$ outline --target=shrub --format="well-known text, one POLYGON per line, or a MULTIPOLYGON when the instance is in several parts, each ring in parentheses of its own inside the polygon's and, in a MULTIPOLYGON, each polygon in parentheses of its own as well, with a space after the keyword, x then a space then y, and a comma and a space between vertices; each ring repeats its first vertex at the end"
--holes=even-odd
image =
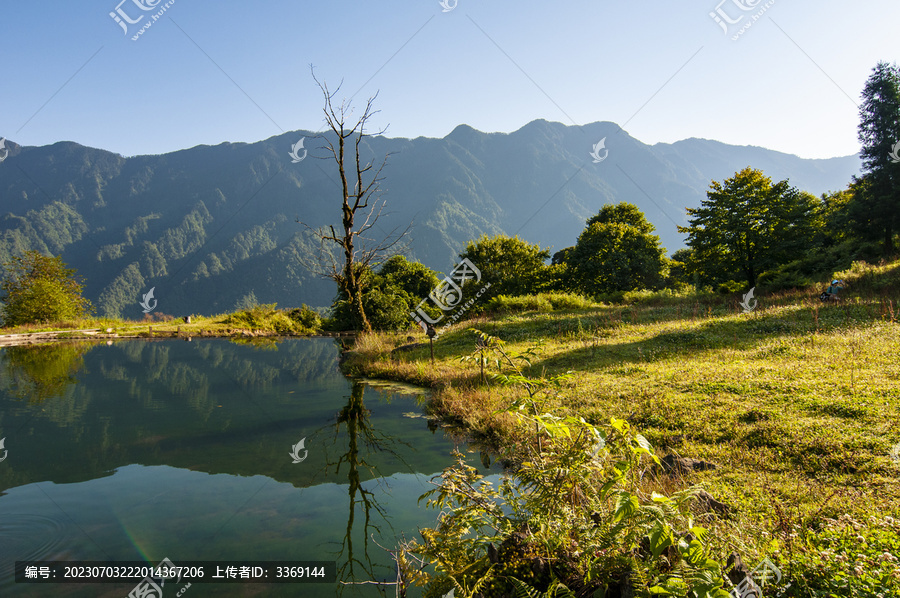
POLYGON ((639 304, 647 306, 660 306, 670 304, 675 304, 686 298, 704 296, 708 294, 704 291, 695 289, 687 285, 678 285, 674 288, 668 288, 655 291, 645 290, 601 294, 596 297, 597 302, 609 304, 639 304))
POLYGON ((589 309, 597 306, 595 302, 580 294, 574 293, 558 293, 546 293, 541 295, 549 301, 554 311, 589 309))
POLYGON ((658 306, 677 303, 681 300, 688 297, 695 297, 700 294, 691 287, 686 285, 679 288, 671 288, 654 291, 645 290, 643 291, 632 291, 624 293, 621 298, 621 303, 630 304, 640 304, 646 306, 658 306))
POLYGON ((321 322, 318 315, 312 310, 305 306, 299 309, 285 310, 276 310, 276 303, 253 306, 226 316, 221 322, 235 327, 284 334, 306 334, 317 331, 321 322))
POLYGON ((314 310, 303 304, 301 308, 294 308, 287 311, 286 313, 290 319, 297 323, 302 328, 311 332, 320 330, 322 326, 322 320, 319 314, 314 310))
MULTIPOLYGON (((363 309, 370 324, 374 330, 391 331, 401 331, 409 328, 414 324, 410 314, 420 302, 438 283, 438 278, 434 272, 421 264, 410 262, 401 256, 393 256, 383 264, 377 272, 367 268, 361 269, 361 279, 364 289, 362 296, 363 309)), ((355 319, 345 293, 339 291, 332 306, 331 315, 323 325, 330 330, 349 330, 355 327, 355 319)), ((442 313, 430 302, 426 302, 423 308, 433 318, 442 313)))
POLYGON ((529 311, 535 311, 548 312, 553 310, 552 304, 545 298, 539 295, 525 295, 512 297, 507 295, 499 295, 489 300, 483 308, 488 311, 504 313, 515 313, 529 311))
POLYGON ((808 287, 816 281, 824 281, 833 278, 852 278, 847 271, 840 274, 833 274, 837 270, 841 270, 850 267, 850 272, 863 259, 877 258, 880 250, 878 245, 849 240, 832 246, 813 249, 805 256, 762 273, 758 278, 758 285, 772 291, 808 287))
MULTIPOLYGON (((363 293, 363 308, 371 325, 374 330, 389 331, 407 330, 413 323, 409 314, 415 304, 408 294, 394 286, 387 285, 382 288, 377 287, 369 289, 363 293)), ((331 318, 325 323, 330 330, 345 330, 353 328, 353 320, 349 304, 346 300, 340 299, 333 306, 331 318)))
POLYGON ((623 291, 614 291, 616 292, 601 293, 594 296, 595 300, 601 303, 612 304, 621 304, 626 303, 625 297, 627 292, 623 291))
POLYGON ((746 291, 747 287, 746 282, 741 281, 729 280, 718 285, 716 289, 720 294, 731 294, 746 291))
POLYGON ((588 309, 597 306, 594 302, 579 294, 571 293, 553 292, 555 293, 542 293, 535 295, 525 295, 512 297, 507 295, 499 295, 486 302, 481 311, 508 313, 517 313, 529 311, 548 312, 566 310, 588 309))

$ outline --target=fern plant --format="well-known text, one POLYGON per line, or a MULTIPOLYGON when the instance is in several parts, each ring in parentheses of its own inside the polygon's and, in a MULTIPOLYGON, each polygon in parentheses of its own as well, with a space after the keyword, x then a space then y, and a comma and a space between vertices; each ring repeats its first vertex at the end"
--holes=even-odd
POLYGON ((511 579, 516 589, 515 598, 577 598, 565 585, 559 583, 553 583, 547 591, 542 593, 537 589, 514 577, 511 579))

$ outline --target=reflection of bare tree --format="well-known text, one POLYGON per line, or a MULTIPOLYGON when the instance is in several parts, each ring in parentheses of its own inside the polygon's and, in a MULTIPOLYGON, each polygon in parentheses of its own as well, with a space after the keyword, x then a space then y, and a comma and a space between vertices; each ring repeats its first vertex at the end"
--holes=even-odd
POLYGON ((5 369, 8 377, 2 384, 10 395, 34 403, 41 403, 50 398, 63 395, 68 387, 77 382, 75 375, 84 365, 83 355, 95 344, 86 342, 78 343, 54 343, 32 346, 8 347, 4 352, 5 369))
POLYGON ((369 419, 370 411, 365 407, 364 398, 365 384, 354 381, 348 402, 338 414, 335 426, 335 440, 339 434, 342 425, 346 426, 348 449, 335 463, 335 473, 339 473, 342 464, 346 463, 349 468, 348 473, 349 515, 342 547, 337 556, 339 561, 338 574, 340 580, 352 582, 361 579, 376 580, 385 576, 376 574, 376 568, 369 555, 371 533, 381 532, 381 528, 373 522, 373 516, 377 516, 390 528, 386 513, 376 500, 375 494, 362 486, 361 470, 366 469, 376 478, 380 477, 376 468, 367 458, 378 453, 388 454, 405 464, 400 456, 390 445, 405 444, 391 437, 379 433, 372 427, 369 419), (358 506, 362 507, 363 523, 362 529, 363 539, 362 553, 354 553, 353 534, 358 506))

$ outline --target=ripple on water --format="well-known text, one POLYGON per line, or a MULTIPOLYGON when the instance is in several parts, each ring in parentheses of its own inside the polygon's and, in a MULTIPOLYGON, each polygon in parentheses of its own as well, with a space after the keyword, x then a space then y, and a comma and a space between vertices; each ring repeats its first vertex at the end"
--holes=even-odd
POLYGON ((68 533, 68 526, 66 522, 41 515, 24 513, 16 514, 7 513, 0 516, 0 576, 0 588, 9 587, 14 581, 15 561, 36 560, 54 560, 58 558, 59 547, 63 544, 68 533))

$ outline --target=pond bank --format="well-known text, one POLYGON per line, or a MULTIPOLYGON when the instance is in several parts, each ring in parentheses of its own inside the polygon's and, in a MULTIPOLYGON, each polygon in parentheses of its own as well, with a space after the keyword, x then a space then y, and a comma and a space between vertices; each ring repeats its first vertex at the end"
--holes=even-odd
POLYGON ((427 406, 428 412, 467 437, 482 449, 497 455, 505 455, 502 459, 506 465, 510 465, 509 457, 517 442, 525 440, 517 433, 514 417, 505 412, 511 396, 508 390, 491 385, 480 385, 477 371, 474 365, 471 373, 461 371, 455 363, 460 353, 459 342, 446 341, 435 343, 436 363, 430 362, 430 349, 427 343, 400 353, 393 351, 398 346, 405 346, 409 338, 402 334, 378 333, 358 338, 352 350, 343 352, 341 367, 346 375, 392 381, 428 389, 431 395, 427 406))
POLYGON ((119 333, 115 328, 41 331, 28 333, 0 334, 0 347, 20 346, 72 340, 114 340, 143 338, 148 339, 181 338, 189 339, 194 337, 207 338, 327 338, 352 339, 357 335, 353 332, 321 332, 313 334, 294 335, 261 330, 233 329, 222 331, 179 326, 173 331, 170 326, 154 329, 152 325, 148 325, 146 331, 130 331, 119 333))

